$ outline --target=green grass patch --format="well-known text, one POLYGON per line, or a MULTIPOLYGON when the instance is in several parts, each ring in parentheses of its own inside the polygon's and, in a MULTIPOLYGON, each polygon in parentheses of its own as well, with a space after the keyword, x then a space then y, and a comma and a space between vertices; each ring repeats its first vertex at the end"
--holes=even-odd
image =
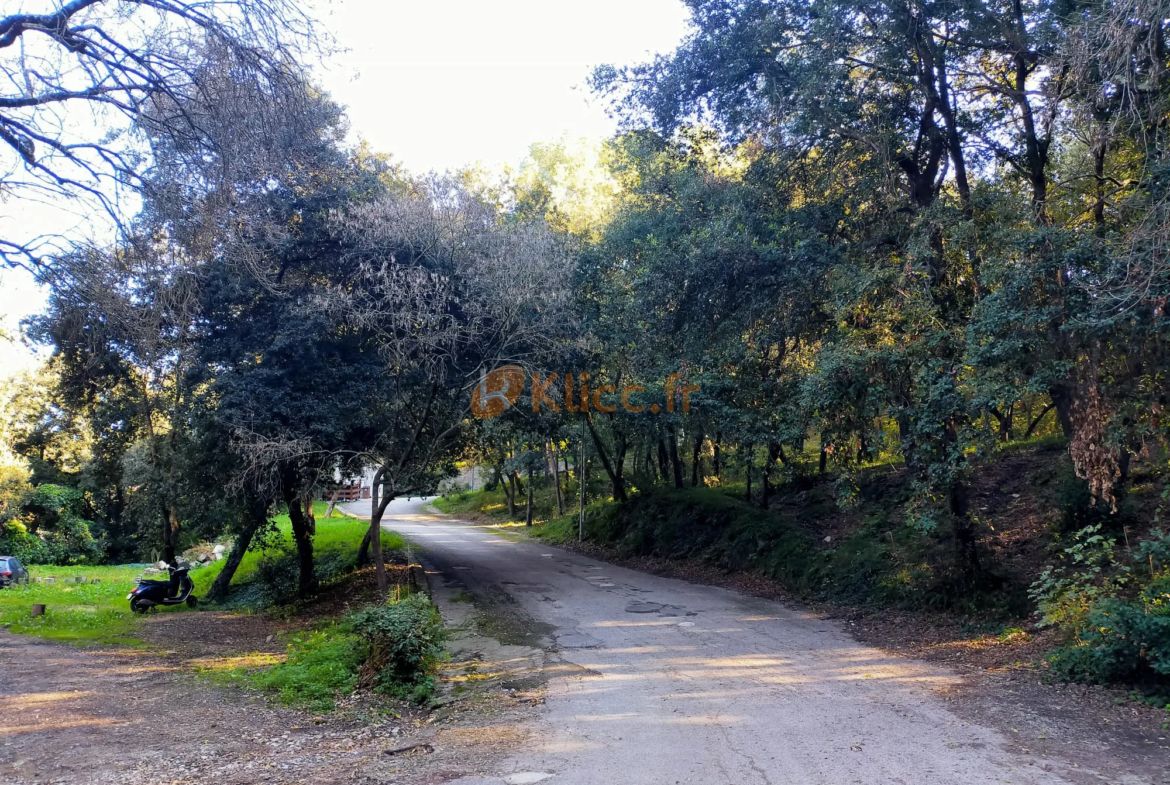
POLYGON ((302 707, 315 711, 328 711, 334 709, 337 696, 350 694, 356 689, 358 682, 358 671, 365 659, 366 648, 360 636, 342 625, 330 624, 320 628, 294 637, 289 644, 287 660, 269 667, 246 673, 244 679, 254 687, 275 693, 283 704, 302 707))
POLYGON ((334 710, 338 698, 351 694, 360 687, 368 687, 397 698, 425 703, 433 696, 434 676, 443 657, 443 631, 439 613, 425 595, 412 595, 395 602, 373 606, 347 615, 338 622, 325 623, 290 638, 286 660, 273 663, 262 658, 253 666, 228 667, 206 670, 214 679, 240 684, 272 693, 284 704, 320 712, 334 710))
POLYGON ((12 632, 80 644, 113 643, 137 643, 133 636, 137 621, 129 608, 126 596, 135 585, 135 579, 142 574, 142 567, 132 566, 64 567, 58 566, 30 566, 32 578, 52 578, 53 583, 34 583, 0 590, 0 626, 5 626, 12 632), (31 618, 33 604, 45 604, 45 616, 31 618), (85 583, 77 583, 76 578, 84 578, 85 583))

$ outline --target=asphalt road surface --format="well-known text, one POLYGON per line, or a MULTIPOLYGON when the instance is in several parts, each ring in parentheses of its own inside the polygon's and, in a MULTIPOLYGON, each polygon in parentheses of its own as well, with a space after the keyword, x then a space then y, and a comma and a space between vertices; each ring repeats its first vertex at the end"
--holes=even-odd
POLYGON ((551 652, 546 698, 532 737, 496 777, 461 779, 458 784, 547 781, 549 785, 682 784, 745 785, 950 784, 1085 782, 1084 772, 1038 756, 1013 752, 1001 731, 962 720, 948 705, 944 693, 958 681, 955 674, 926 663, 892 656, 858 643, 837 624, 772 602, 721 589, 643 574, 533 542, 504 537, 483 527, 431 513, 425 502, 400 500, 390 506, 384 524, 420 547, 431 581, 469 593, 516 643, 527 640, 551 652))

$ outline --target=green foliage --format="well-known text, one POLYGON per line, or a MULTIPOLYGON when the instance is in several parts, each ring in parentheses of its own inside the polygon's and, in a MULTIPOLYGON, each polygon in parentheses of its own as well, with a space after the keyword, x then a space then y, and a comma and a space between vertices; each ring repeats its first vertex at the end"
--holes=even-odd
POLYGON ((70 565, 100 563, 104 558, 103 543, 94 537, 91 528, 94 524, 82 517, 85 507, 85 494, 76 488, 45 483, 38 486, 24 497, 22 507, 24 515, 0 522, 0 552, 10 553, 30 564, 47 564, 70 565))
POLYGON ((444 656, 442 619, 426 595, 414 594, 398 602, 369 608, 346 616, 346 624, 368 644, 365 667, 376 676, 378 687, 394 696, 424 702, 433 690, 433 677, 444 656))
POLYGON ((1130 582, 1129 568, 1119 565, 1116 560, 1116 540, 1101 534, 1101 524, 1084 528, 1073 535, 1074 542, 1059 555, 1060 564, 1048 567, 1031 586, 1030 594, 1036 605, 1042 624, 1063 626, 1074 630, 1084 627, 1088 612, 1099 598, 1115 593, 1130 582))
POLYGON ((1126 598, 1108 596, 1095 599, 1081 617, 1074 637, 1065 645, 1049 654, 1048 661, 1054 674, 1061 678, 1095 683, 1136 685, 1150 697, 1158 699, 1161 704, 1170 700, 1170 572, 1164 572, 1144 586, 1136 597, 1126 598))
POLYGON ((28 531, 26 525, 20 520, 0 521, 0 554, 15 556, 25 564, 39 564, 51 562, 48 550, 43 540, 28 531))
POLYGON ((372 607, 347 615, 339 623, 331 623, 293 637, 288 646, 288 660, 262 669, 237 671, 232 677, 241 678, 256 687, 277 693, 283 703, 321 711, 333 710, 337 698, 352 693, 361 686, 373 687, 396 698, 424 703, 433 695, 435 672, 444 655, 442 622, 437 610, 424 595, 412 595, 398 602, 372 607))
POLYGON ((338 624, 331 624, 317 630, 294 636, 288 647, 288 659, 284 662, 248 675, 249 682, 260 689, 276 692, 283 703, 319 711, 333 710, 337 696, 351 694, 357 687, 359 669, 365 657, 366 646, 360 637, 338 624))
POLYGON ((1054 677, 1103 684, 1127 684, 1139 687, 1147 696, 1162 702, 1170 698, 1170 568, 1166 565, 1170 552, 1170 538, 1158 531, 1137 549, 1134 566, 1119 563, 1116 552, 1116 541, 1101 534, 1099 524, 1076 533, 1074 544, 1062 551, 1060 565, 1046 570, 1032 587, 1042 624, 1056 626, 1065 636, 1065 643, 1046 657, 1054 677))

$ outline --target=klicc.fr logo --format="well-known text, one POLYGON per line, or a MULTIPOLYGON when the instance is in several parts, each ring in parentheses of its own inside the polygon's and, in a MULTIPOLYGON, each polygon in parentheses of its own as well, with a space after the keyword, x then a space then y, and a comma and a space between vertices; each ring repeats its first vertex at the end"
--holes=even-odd
MULTIPOLYGON (((568 412, 615 412, 618 408, 617 403, 609 403, 619 393, 614 385, 602 384, 591 391, 589 385, 590 373, 542 374, 534 371, 531 375, 531 403, 533 413, 539 413, 543 405, 555 412, 560 412, 562 404, 568 412)), ((473 390, 471 398, 471 412, 478 419, 488 419, 498 416, 516 404, 525 386, 527 373, 518 365, 506 365, 485 373, 473 390)), ((681 397, 681 412, 690 412, 690 393, 700 390, 700 386, 686 383, 680 373, 668 375, 664 385, 665 407, 656 402, 645 404, 634 398, 646 390, 642 385, 624 385, 620 393, 620 405, 626 412, 637 413, 646 411, 656 415, 664 408, 669 413, 675 412, 676 397, 681 397)))

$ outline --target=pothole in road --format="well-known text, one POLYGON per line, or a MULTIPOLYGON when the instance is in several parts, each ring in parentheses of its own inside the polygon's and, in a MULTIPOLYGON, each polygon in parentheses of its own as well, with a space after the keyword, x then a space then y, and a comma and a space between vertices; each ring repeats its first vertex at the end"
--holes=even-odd
POLYGON ((662 604, 650 602, 632 601, 626 606, 625 611, 629 613, 646 614, 660 612, 665 606, 662 604))
POLYGON ((677 617, 681 615, 692 616, 696 615, 696 612, 685 611, 684 607, 651 602, 635 601, 631 601, 625 608, 625 612, 642 614, 659 613, 666 617, 677 617))

